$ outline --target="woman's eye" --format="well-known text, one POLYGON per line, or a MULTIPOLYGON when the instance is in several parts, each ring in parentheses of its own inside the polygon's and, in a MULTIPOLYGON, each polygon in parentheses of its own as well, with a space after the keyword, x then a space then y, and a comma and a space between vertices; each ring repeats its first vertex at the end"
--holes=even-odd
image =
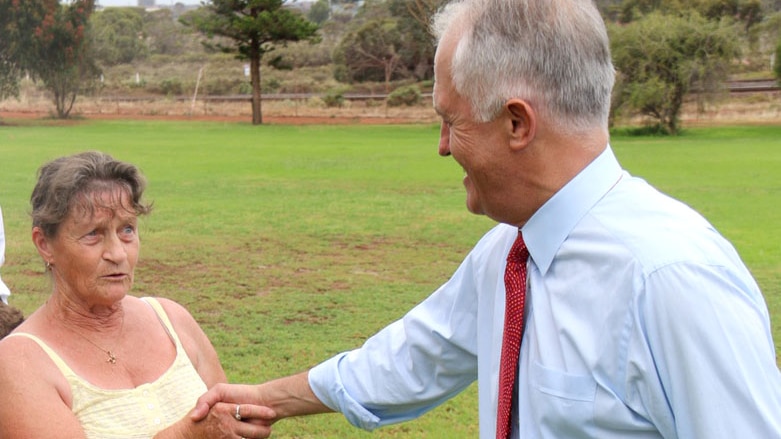
POLYGON ((90 244, 95 243, 99 241, 99 235, 100 237, 99 231, 96 229, 88 232, 83 235, 80 239, 84 242, 90 244))

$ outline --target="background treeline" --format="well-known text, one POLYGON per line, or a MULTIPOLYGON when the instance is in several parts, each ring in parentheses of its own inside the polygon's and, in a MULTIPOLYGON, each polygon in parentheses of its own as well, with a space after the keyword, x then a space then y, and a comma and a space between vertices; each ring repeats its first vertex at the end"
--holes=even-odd
MULTIPOLYGON (((615 115, 641 114, 648 117, 661 131, 678 131, 678 113, 685 97, 695 90, 703 102, 719 94, 727 78, 768 78, 781 76, 781 0, 600 0, 596 1, 608 24, 619 78, 613 105, 615 115)), ((416 104, 431 87, 434 48, 427 28, 428 16, 447 0, 370 0, 363 2, 319 0, 304 11, 299 2, 280 1, 278 6, 291 9, 318 26, 317 36, 292 43, 281 39, 263 45, 259 86, 263 93, 319 93, 330 105, 338 105, 344 93, 393 94, 395 104, 416 104)), ((200 94, 213 95, 252 94, 253 88, 241 53, 224 49, 237 45, 231 38, 197 30, 195 24, 203 15, 215 12, 209 8, 189 9, 178 3, 175 7, 147 11, 141 8, 107 8, 92 12, 83 28, 82 71, 95 80, 79 87, 80 94, 130 95, 135 94, 192 95, 197 87, 200 94)), ((30 20, 31 29, 23 29, 25 22, 16 22, 17 33, 7 31, 8 23, 3 23, 4 4, 50 3, 55 0, 30 0, 26 2, 0 0, 0 30, 6 43, 0 42, 0 97, 13 94, 13 86, 2 87, 4 47, 16 36, 39 31, 30 20)), ((55 92, 40 73, 31 75, 35 85, 55 92)), ((32 57, 49 61, 54 55, 39 49, 32 57)), ((209 1, 207 5, 226 3, 252 5, 252 0, 240 2, 209 1)), ((27 73, 36 70, 27 65, 27 73)))
MULTIPOLYGON (((319 26, 318 40, 276 44, 263 58, 262 93, 387 93, 400 86, 432 80, 434 47, 424 22, 426 16, 412 17, 408 8, 408 0, 369 1, 359 5, 355 2, 332 0, 330 10, 328 0, 319 0, 307 11, 299 12, 319 26)), ((211 48, 219 44, 230 45, 225 37, 215 37, 204 44, 204 36, 187 25, 200 11, 168 9, 148 11, 138 8, 108 8, 93 14, 92 22, 96 60, 102 66, 104 74, 103 92, 124 94, 141 93, 186 94, 194 90, 198 71, 203 68, 202 93, 212 95, 250 94, 252 89, 243 67, 247 61, 211 48)), ((298 3, 287 2, 292 7, 298 3)))

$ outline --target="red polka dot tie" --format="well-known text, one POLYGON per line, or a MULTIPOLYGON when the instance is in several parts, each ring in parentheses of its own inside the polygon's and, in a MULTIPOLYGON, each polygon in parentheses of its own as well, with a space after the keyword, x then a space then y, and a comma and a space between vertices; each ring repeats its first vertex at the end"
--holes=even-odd
POLYGON ((509 437, 510 431, 512 396, 517 371, 523 326, 527 271, 526 264, 529 254, 520 231, 508 255, 504 279, 506 292, 506 303, 504 328, 499 377, 499 391, 496 434, 496 439, 505 439, 509 437))

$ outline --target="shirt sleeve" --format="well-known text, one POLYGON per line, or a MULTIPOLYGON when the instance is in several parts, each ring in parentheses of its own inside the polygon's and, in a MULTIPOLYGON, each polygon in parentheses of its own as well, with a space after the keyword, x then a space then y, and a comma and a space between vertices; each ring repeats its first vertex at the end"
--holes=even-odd
POLYGON ((679 438, 781 437, 781 374, 777 366, 767 309, 761 293, 749 273, 722 265, 676 263, 661 268, 651 273, 646 279, 645 293, 641 298, 639 318, 657 374, 659 394, 644 397, 644 405, 650 408, 651 415, 670 411, 675 422, 674 429, 679 438))
POLYGON ((315 394, 325 405, 344 414, 350 424, 367 430, 415 418, 432 409, 463 390, 476 379, 477 366, 476 345, 476 301, 470 264, 468 257, 448 282, 399 320, 391 324, 370 338, 358 349, 337 355, 310 370, 309 383, 315 394))

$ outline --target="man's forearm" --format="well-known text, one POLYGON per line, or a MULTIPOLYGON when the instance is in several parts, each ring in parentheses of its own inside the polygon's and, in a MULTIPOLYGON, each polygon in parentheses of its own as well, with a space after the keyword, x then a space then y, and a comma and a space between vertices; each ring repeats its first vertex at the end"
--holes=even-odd
POLYGON ((308 372, 304 372, 271 381, 258 385, 258 391, 260 399, 257 403, 272 408, 276 413, 278 419, 289 417, 334 412, 330 408, 323 404, 312 391, 308 379, 308 372))

